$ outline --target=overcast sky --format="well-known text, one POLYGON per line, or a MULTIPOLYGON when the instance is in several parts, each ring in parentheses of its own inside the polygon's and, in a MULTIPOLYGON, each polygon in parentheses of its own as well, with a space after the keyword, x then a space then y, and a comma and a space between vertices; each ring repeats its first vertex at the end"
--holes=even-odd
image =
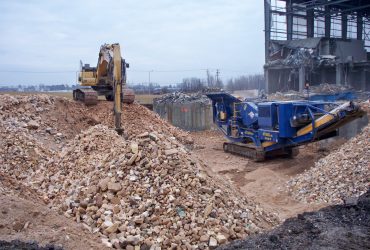
POLYGON ((245 74, 261 73, 264 60, 263 1, 249 0, 107 0, 66 1, 56 0, 51 1, 31 0, 0 0, 0 84, 4 85, 9 83, 20 84, 49 83, 53 84, 66 83, 71 84, 76 82, 76 72, 79 68, 79 60, 96 66, 100 44, 120 42, 123 56, 130 65, 127 80, 131 83, 148 82, 148 71, 153 70, 150 81, 165 84, 181 82, 183 78, 193 76, 205 78, 206 74, 205 69, 220 69, 221 77, 225 79, 245 74))

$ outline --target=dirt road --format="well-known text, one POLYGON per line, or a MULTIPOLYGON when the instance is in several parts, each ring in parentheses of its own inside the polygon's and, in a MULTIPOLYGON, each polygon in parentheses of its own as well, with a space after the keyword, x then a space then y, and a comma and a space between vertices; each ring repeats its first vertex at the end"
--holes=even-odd
MULTIPOLYGON (((249 198, 253 199, 257 202, 265 209, 275 213, 283 220, 303 212, 315 210, 324 206, 326 204, 314 204, 316 205, 302 203, 295 201, 285 189, 285 184, 292 176, 296 175, 313 166, 315 161, 326 154, 322 147, 317 143, 306 146, 300 149, 300 153, 295 159, 274 159, 263 162, 257 162, 238 156, 226 153, 222 149, 223 142, 226 141, 219 131, 206 131, 202 132, 196 132, 192 133, 196 146, 193 152, 210 167, 209 172, 216 175, 229 179, 233 186, 249 198)), ((330 145, 331 149, 336 145, 330 145)))

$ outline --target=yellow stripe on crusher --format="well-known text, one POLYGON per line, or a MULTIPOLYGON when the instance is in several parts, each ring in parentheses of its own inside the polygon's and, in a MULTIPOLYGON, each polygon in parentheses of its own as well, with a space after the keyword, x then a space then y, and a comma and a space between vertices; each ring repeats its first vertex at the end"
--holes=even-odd
MULTIPOLYGON (((314 124, 315 128, 317 128, 325 124, 326 124, 335 119, 335 118, 339 112, 340 111, 344 109, 350 105, 350 102, 347 102, 343 104, 330 111, 329 114, 324 115, 315 120, 314 124)), ((297 136, 301 136, 310 133, 313 129, 312 124, 308 124, 297 132, 297 136)))
POLYGON ((267 142, 263 142, 262 145, 264 147, 266 147, 276 144, 275 142, 269 141, 265 141, 267 142))

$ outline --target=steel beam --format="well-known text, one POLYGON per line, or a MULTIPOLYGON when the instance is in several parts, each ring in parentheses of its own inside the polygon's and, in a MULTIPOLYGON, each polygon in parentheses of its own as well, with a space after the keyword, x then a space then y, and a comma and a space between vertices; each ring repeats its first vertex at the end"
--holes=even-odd
POLYGON ((287 12, 286 16, 287 24, 287 40, 292 40, 293 36, 293 25, 292 4, 292 0, 288 0, 286 3, 286 8, 287 12))
POLYGON ((341 23, 341 30, 342 34, 341 35, 342 39, 347 39, 348 22, 348 18, 347 14, 343 13, 342 12, 341 23))
POLYGON ((325 36, 326 38, 330 38, 331 25, 331 21, 330 8, 329 6, 325 6, 325 36))
POLYGON ((310 37, 314 37, 314 10, 308 10, 307 13, 307 20, 306 18, 307 24, 307 35, 308 39, 310 37))
POLYGON ((363 18, 362 13, 358 13, 357 16, 357 40, 362 40, 363 38, 363 18))

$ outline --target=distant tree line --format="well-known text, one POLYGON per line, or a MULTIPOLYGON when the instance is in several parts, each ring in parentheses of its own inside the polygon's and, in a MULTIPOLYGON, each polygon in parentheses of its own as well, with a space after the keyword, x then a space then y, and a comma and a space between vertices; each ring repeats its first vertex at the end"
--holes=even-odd
MULTIPOLYGON (((255 89, 264 89, 264 74, 247 75, 227 80, 225 85, 222 80, 212 75, 207 71, 207 78, 205 79, 194 77, 184 78, 181 83, 173 84, 165 86, 162 86, 157 83, 143 84, 128 84, 128 87, 134 90, 138 94, 164 94, 177 91, 188 92, 197 92, 206 89, 225 89, 229 91, 255 89)), ((0 87, 0 91, 12 91, 35 92, 71 91, 81 86, 77 85, 70 85, 66 84, 52 85, 39 84, 37 85, 29 85, 7 86, 0 87)))
POLYGON ((256 89, 264 89, 264 83, 265 79, 263 74, 258 74, 252 75, 242 76, 235 78, 229 79, 225 85, 221 79, 215 79, 212 75, 207 74, 207 79, 195 78, 197 77, 187 78, 183 79, 182 83, 177 84, 177 86, 181 91, 186 92, 196 92, 207 88, 216 89, 225 89, 229 91, 241 90, 256 89))
POLYGON ((128 84, 127 88, 133 89, 136 94, 163 94, 179 91, 181 90, 176 86, 178 85, 172 85, 160 86, 159 84, 155 83, 152 83, 148 84, 128 84))
POLYGON ((12 85, 6 86, 0 86, 0 92, 10 92, 8 91, 17 92, 51 92, 66 91, 70 91, 79 87, 79 85, 72 85, 64 84, 52 85, 39 84, 35 85, 24 85, 10 86, 12 85))
POLYGON ((226 85, 226 89, 230 91, 240 90, 257 89, 264 89, 265 79, 263 74, 256 74, 254 75, 242 76, 232 79, 228 80, 228 81, 226 85))

